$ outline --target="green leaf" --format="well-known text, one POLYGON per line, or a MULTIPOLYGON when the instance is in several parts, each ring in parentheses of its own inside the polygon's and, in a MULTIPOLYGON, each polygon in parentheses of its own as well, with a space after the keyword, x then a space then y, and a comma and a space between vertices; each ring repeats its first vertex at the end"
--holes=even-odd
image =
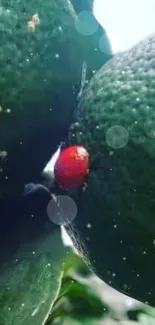
POLYGON ((73 251, 69 254, 66 262, 64 268, 61 285, 59 292, 58 297, 55 301, 50 315, 45 325, 53 325, 56 319, 62 318, 60 322, 68 316, 75 320, 82 321, 89 319, 90 317, 99 319, 109 311, 107 305, 103 303, 100 296, 92 289, 88 280, 89 276, 93 274, 88 268, 80 256, 76 255, 73 251), (87 273, 87 279, 85 282, 86 275, 87 273))
POLYGON ((41 237, 36 241, 27 245, 22 246, 13 258, 12 263, 8 263, 0 267, 0 324, 7 325, 43 325, 47 318, 59 289, 63 265, 69 249, 64 248, 61 239, 60 230, 56 230, 55 232, 49 233, 41 237))

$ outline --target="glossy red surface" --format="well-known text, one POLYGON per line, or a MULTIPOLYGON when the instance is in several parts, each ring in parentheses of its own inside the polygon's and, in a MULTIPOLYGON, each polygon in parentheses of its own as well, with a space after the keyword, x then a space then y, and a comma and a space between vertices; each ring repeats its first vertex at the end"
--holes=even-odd
POLYGON ((85 148, 81 146, 71 146, 61 151, 61 152, 56 162, 54 171, 55 173, 55 178, 57 183, 60 187, 65 189, 74 188, 79 186, 83 184, 85 177, 88 172, 89 159, 89 155, 85 148))

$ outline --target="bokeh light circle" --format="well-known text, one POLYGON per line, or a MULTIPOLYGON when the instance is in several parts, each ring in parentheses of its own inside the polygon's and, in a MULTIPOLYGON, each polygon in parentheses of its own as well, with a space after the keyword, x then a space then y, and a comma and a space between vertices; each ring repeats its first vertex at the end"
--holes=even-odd
POLYGON ((99 48, 101 52, 107 55, 112 55, 112 49, 110 41, 108 41, 108 36, 105 31, 101 37, 100 36, 99 43, 99 48))
POLYGON ((99 26, 99 24, 97 20, 95 18, 92 12, 90 11, 81 11, 78 15, 77 20, 75 22, 75 27, 78 32, 83 35, 88 36, 94 34, 97 30, 99 26))
POLYGON ((109 146, 115 149, 117 149, 125 147, 127 145, 129 138, 129 134, 127 130, 127 129, 120 125, 114 125, 107 130, 106 135, 106 141, 109 146))
POLYGON ((53 196, 52 200, 49 201, 47 208, 47 213, 50 220, 57 225, 67 225, 73 221, 76 217, 77 213, 77 206, 73 199, 70 197, 66 195, 61 195, 57 196, 53 196))
POLYGON ((18 21, 18 16, 16 12, 11 8, 6 8, 2 6, 0 6, 0 31, 12 31, 16 25, 18 21))

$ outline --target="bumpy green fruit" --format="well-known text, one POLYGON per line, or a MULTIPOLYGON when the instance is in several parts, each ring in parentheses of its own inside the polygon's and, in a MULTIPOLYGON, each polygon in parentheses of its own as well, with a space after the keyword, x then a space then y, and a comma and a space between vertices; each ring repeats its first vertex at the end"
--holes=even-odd
POLYGON ((87 181, 87 189, 80 194, 78 215, 75 221, 76 227, 79 231, 87 249, 92 266, 99 277, 112 286, 130 296, 149 303, 155 306, 155 280, 154 276, 155 268, 155 148, 155 35, 147 38, 126 52, 118 53, 97 72, 90 82, 84 93, 82 105, 83 117, 70 127, 70 143, 76 143, 81 144, 87 148, 90 154, 90 170, 87 181))

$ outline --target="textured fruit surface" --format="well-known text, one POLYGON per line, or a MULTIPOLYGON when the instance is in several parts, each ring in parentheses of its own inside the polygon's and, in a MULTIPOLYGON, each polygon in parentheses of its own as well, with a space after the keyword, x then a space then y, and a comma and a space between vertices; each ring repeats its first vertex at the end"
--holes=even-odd
POLYGON ((131 296, 155 305, 155 283, 154 279, 155 261, 155 220, 154 216, 155 210, 155 35, 147 38, 128 51, 117 54, 99 70, 91 80, 84 94, 82 104, 84 113, 82 118, 71 126, 69 136, 71 144, 82 144, 87 148, 90 154, 91 160, 86 191, 82 193, 79 203, 79 214, 75 221, 77 227, 81 233, 90 257, 92 265, 99 276, 112 286, 131 296))

